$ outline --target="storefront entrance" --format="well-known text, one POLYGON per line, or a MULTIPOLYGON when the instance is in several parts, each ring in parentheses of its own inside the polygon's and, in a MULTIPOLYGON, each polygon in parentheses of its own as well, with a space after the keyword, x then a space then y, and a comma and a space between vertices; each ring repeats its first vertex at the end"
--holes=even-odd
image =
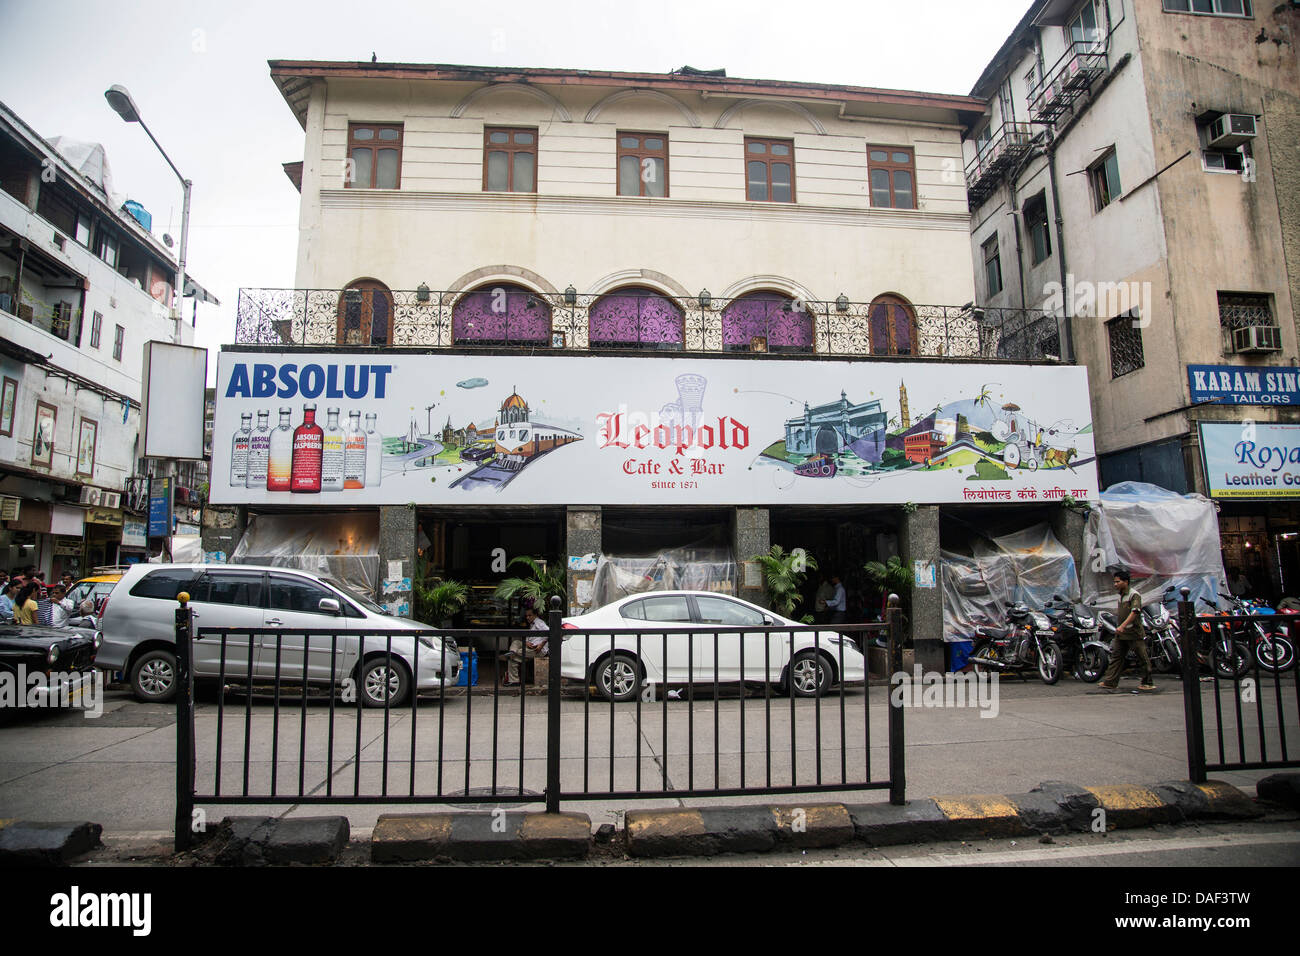
POLYGON ((873 561, 885 562, 891 556, 899 554, 900 509, 896 507, 788 507, 771 509, 771 541, 788 553, 800 547, 816 559, 818 570, 809 572, 805 580, 804 601, 795 612, 797 617, 814 613, 815 596, 822 578, 838 572, 845 588, 847 601, 847 622, 852 623, 878 620, 883 606, 884 593, 865 575, 864 564, 873 561))

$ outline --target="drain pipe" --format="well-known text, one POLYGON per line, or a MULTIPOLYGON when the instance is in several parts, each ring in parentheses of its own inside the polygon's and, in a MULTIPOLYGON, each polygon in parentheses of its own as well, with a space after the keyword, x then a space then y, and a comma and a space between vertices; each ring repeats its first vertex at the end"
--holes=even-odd
POLYGON ((1064 238, 1064 222, 1061 210, 1057 185, 1058 179, 1056 160, 1057 140, 1053 135, 1047 145, 1049 164, 1049 176, 1055 219, 1060 280, 1062 295, 1062 309, 1066 352, 1071 363, 1076 361, 1072 320, 1072 311, 1073 297, 1072 290, 1066 287, 1068 278, 1064 238))

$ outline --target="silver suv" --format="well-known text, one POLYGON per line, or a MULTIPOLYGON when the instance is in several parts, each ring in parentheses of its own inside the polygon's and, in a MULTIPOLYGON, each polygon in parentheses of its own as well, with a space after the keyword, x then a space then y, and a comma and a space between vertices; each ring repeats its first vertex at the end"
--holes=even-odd
POLYGON ((226 682, 274 682, 278 670, 281 681, 298 683, 306 670, 308 682, 354 686, 365 706, 399 706, 408 699, 413 679, 418 692, 456 684, 461 658, 453 641, 414 621, 388 615, 380 606, 333 581, 293 569, 235 565, 136 564, 118 583, 102 610, 101 626, 105 638, 94 662, 99 669, 124 672, 137 699, 148 702, 170 701, 176 692, 175 621, 178 593, 188 592, 194 613, 193 672, 197 678, 222 678, 222 639, 200 633, 206 627, 264 629, 267 633, 227 633, 224 648, 226 682), (276 628, 300 633, 276 634, 276 628))

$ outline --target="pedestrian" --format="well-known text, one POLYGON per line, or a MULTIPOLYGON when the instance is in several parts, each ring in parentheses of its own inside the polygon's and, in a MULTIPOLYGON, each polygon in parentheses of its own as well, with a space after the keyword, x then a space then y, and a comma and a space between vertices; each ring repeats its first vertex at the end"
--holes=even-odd
POLYGON ((60 583, 64 589, 65 593, 72 589, 74 582, 74 575, 69 571, 64 571, 60 578, 60 583))
POLYGON ((1233 567, 1229 583, 1229 589, 1232 594, 1237 597, 1244 597, 1249 595, 1252 588, 1249 580, 1240 567, 1233 567))
POLYGON ((0 621, 11 624, 14 620, 14 598, 17 594, 21 586, 18 582, 8 581, 0 592, 0 621))
POLYGON ((66 627, 72 614, 71 602, 66 599, 66 590, 62 584, 58 584, 51 587, 49 602, 49 626, 66 627))
POLYGON ((21 625, 36 625, 39 608, 35 596, 38 592, 38 586, 34 581, 30 581, 21 587, 14 600, 14 623, 21 625))
POLYGON ((833 589, 831 598, 827 600, 826 606, 830 614, 828 623, 832 625, 844 623, 846 619, 847 603, 845 589, 837 572, 830 572, 830 582, 833 589))
POLYGON ((1154 690, 1150 660, 1147 652, 1142 615, 1142 598, 1130 585, 1130 574, 1126 568, 1118 568, 1113 573, 1113 583, 1120 600, 1116 616, 1120 621, 1110 647, 1111 662, 1099 685, 1108 692, 1116 689, 1130 648, 1136 653, 1141 670, 1139 690, 1154 690))
POLYGON ((826 623, 829 616, 827 603, 834 595, 834 588, 827 574, 821 574, 819 587, 816 592, 814 602, 816 623, 821 624, 826 623))
MULTIPOLYGON (((520 664, 526 655, 525 648, 538 656, 548 657, 548 638, 530 634, 526 639, 522 638, 512 639, 507 657, 508 661, 508 678, 502 682, 507 686, 520 685, 520 664)), ((542 632, 549 633, 549 626, 536 612, 533 607, 525 609, 525 625, 530 632, 542 632)))

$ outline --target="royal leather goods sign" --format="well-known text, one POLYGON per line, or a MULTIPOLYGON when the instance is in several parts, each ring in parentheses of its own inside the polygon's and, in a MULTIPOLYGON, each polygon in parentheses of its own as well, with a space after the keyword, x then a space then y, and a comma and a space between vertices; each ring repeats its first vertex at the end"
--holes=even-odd
POLYGON ((1211 498, 1300 498, 1300 425, 1247 422, 1201 423, 1199 428, 1205 475, 1211 498))
POLYGON ((220 354, 210 499, 217 504, 278 504, 310 507, 385 504, 779 504, 1025 502, 1096 498, 1098 490, 1086 371, 1081 367, 943 363, 634 357, 431 355, 348 352, 236 352, 220 354))

